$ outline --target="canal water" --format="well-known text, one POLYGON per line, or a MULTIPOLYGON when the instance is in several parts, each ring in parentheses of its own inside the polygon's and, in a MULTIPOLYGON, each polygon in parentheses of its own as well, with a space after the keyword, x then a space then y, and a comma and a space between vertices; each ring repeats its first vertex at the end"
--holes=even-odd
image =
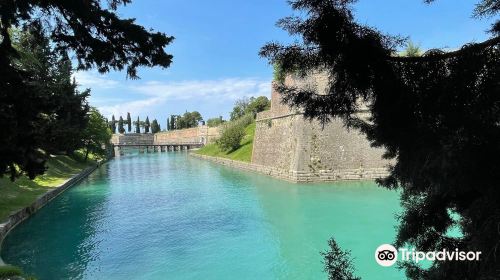
POLYGON ((352 182, 325 184, 294 184, 255 174, 232 169, 191 157, 185 152, 176 153, 132 154, 110 161, 81 183, 67 191, 11 232, 3 243, 1 255, 6 263, 21 266, 27 273, 35 275, 39 279, 276 279, 326 279, 320 252, 326 250, 328 238, 335 237, 342 248, 350 250, 359 276, 363 279, 403 279, 404 274, 393 267, 387 268, 379 266, 374 259, 374 251, 380 244, 392 242, 395 236, 395 215, 399 209, 398 194, 378 187, 372 182, 352 182))

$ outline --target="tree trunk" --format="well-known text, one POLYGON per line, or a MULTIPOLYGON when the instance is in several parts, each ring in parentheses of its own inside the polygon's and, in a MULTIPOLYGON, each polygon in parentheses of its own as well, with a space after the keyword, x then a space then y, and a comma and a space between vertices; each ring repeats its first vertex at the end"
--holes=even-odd
POLYGON ((89 152, 89 148, 87 148, 86 151, 85 157, 85 161, 86 163, 88 158, 89 152))

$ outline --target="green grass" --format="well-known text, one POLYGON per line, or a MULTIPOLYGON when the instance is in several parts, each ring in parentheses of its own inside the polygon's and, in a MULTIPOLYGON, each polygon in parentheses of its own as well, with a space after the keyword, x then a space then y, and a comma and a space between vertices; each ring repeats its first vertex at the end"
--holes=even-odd
POLYGON ((252 123, 245 128, 245 136, 241 142, 241 146, 237 149, 233 151, 229 152, 221 151, 215 143, 209 144, 195 152, 198 154, 210 156, 219 157, 246 162, 250 162, 251 160, 255 130, 255 122, 252 123))
POLYGON ((85 168, 94 163, 90 161, 86 163, 64 155, 51 156, 47 162, 48 170, 43 175, 31 180, 24 176, 18 178, 14 183, 7 177, 0 178, 0 223, 6 221, 9 215, 18 210, 28 206, 35 201, 38 196, 56 187, 85 168))
POLYGON ((9 265, 0 265, 0 280, 4 280, 11 279, 14 277, 22 277, 22 279, 31 280, 36 280, 36 278, 32 276, 29 276, 25 275, 21 268, 15 266, 9 265))

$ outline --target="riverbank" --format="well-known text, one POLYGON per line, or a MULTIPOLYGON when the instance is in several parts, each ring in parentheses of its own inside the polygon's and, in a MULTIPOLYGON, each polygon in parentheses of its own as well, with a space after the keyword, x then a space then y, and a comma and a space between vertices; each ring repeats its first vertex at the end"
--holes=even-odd
POLYGON ((5 222, 11 214, 19 210, 28 206, 32 203, 41 195, 59 186, 72 177, 76 175, 89 166, 95 165, 95 161, 91 161, 85 162, 77 158, 73 158, 65 155, 50 156, 47 162, 48 168, 44 175, 39 176, 33 180, 31 180, 25 176, 18 178, 13 182, 7 177, 0 178, 0 189, 2 192, 0 199, 0 222, 5 222))
POLYGON ((315 173, 304 171, 286 170, 274 167, 255 164, 253 163, 217 157, 202 155, 195 153, 191 153, 190 155, 196 158, 210 161, 219 164, 239 169, 258 173, 295 183, 308 182, 331 182, 335 181, 368 180, 372 180, 386 176, 387 176, 388 172, 386 168, 374 168, 367 170, 361 169, 348 169, 335 171, 331 170, 326 170, 315 173))
MULTIPOLYGON (((100 163, 93 161, 85 162, 81 162, 67 156, 52 156, 48 161, 48 169, 44 175, 40 176, 34 180, 30 180, 25 177, 20 178, 13 183, 7 178, 0 179, 0 186, 5 195, 0 198, 0 216, 2 223, 0 225, 0 247, 6 235, 15 227, 20 223, 35 213, 49 202, 67 189, 86 177, 96 169, 100 163)), ((4 263, 0 258, 0 264, 4 263)))

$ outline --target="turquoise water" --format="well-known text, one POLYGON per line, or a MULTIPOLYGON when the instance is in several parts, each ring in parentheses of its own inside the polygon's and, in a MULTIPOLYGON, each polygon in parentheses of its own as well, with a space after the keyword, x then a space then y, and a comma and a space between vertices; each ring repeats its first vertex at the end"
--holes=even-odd
POLYGON ((378 187, 373 182, 364 182, 325 184, 294 184, 251 173, 242 172, 190 157, 185 152, 129 155, 113 160, 99 169, 83 182, 61 195, 9 234, 2 246, 2 258, 8 263, 21 266, 26 272, 36 275, 40 280, 49 279, 326 279, 320 253, 327 248, 327 240, 334 236, 341 246, 352 251, 358 275, 365 279, 403 279, 403 274, 395 268, 385 268, 377 265, 374 259, 374 251, 380 244, 391 243, 395 235, 395 213, 399 208, 398 194, 378 187))

